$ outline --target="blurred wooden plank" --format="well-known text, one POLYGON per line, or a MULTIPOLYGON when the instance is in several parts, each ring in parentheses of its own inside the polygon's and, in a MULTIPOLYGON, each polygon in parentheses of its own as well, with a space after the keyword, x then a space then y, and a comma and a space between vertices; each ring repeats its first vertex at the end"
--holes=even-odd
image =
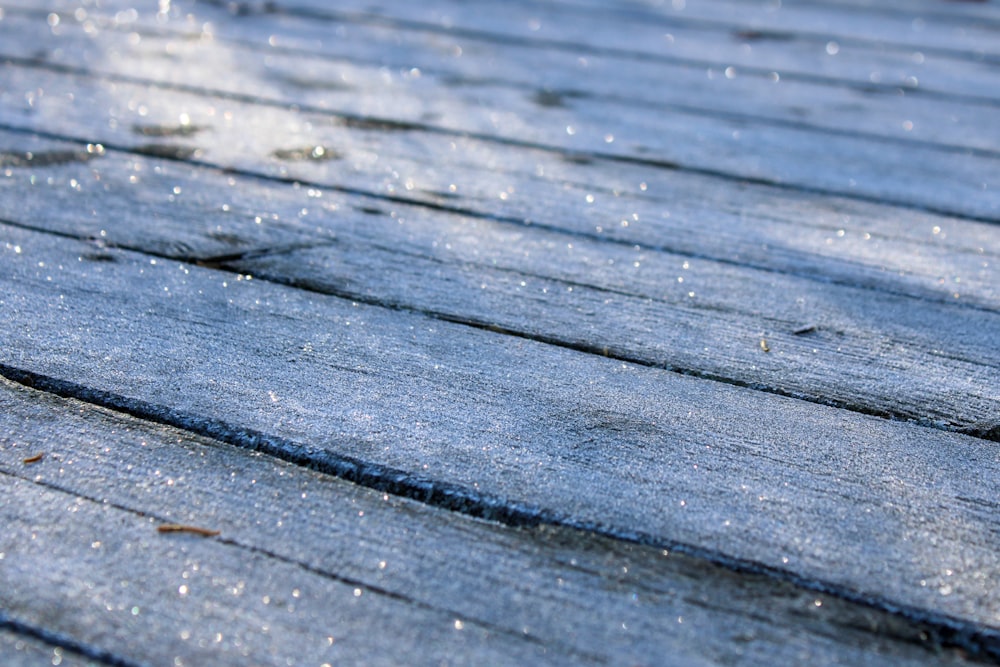
MULTIPOLYGON (((776 71, 783 76, 829 82, 851 80, 856 84, 897 86, 964 97, 967 101, 996 105, 996 93, 972 84, 980 76, 995 76, 996 44, 992 26, 982 26, 973 21, 960 30, 927 20, 914 31, 912 18, 876 16, 867 20, 856 11, 841 13, 841 20, 831 20, 837 13, 824 8, 810 26, 818 32, 810 33, 807 25, 782 22, 784 32, 761 32, 751 19, 726 21, 723 9, 706 12, 723 18, 709 20, 676 18, 669 9, 652 12, 620 12, 601 5, 592 9, 555 4, 518 3, 514 12, 508 3, 477 3, 474 7, 454 0, 421 5, 394 3, 372 7, 359 0, 339 3, 336 10, 317 0, 285 0, 277 3, 249 2, 237 4, 242 14, 273 11, 339 21, 373 21, 399 28, 416 28, 450 35, 492 39, 509 43, 533 43, 550 50, 567 49, 584 56, 600 53, 626 55, 639 60, 681 59, 706 63, 722 63, 765 73, 776 71), (762 39, 733 39, 756 31, 762 39), (831 56, 826 46, 832 41, 839 46, 831 56), (963 77, 963 71, 972 72, 970 80, 963 77), (823 24, 840 26, 832 31, 823 24)), ((796 20, 811 9, 803 8, 796 20)))
MULTIPOLYGON (((499 111, 507 108, 494 100, 497 88, 521 95, 540 107, 538 114, 596 113, 591 107, 607 107, 607 116, 637 107, 656 118, 664 112, 733 117, 747 123, 782 124, 868 137, 871 141, 929 142, 955 150, 1000 151, 1000 130, 990 121, 995 111, 947 98, 862 89, 745 73, 739 65, 727 77, 728 62, 708 72, 702 63, 650 63, 610 55, 590 54, 582 64, 577 54, 549 50, 530 44, 500 45, 486 41, 362 23, 330 23, 289 15, 247 16, 234 20, 215 10, 201 8, 203 18, 212 20, 212 40, 202 39, 201 26, 188 21, 167 23, 142 14, 136 23, 120 24, 91 10, 82 25, 66 11, 53 32, 43 12, 8 11, 7 25, 19 38, 6 44, 6 56, 31 50, 16 48, 18 43, 54 43, 45 60, 66 65, 91 67, 94 71, 222 91, 284 99, 294 103, 386 115, 412 105, 403 99, 425 97, 429 82, 442 90, 436 95, 451 100, 458 98, 499 111), (239 57, 240 68, 230 67, 232 57, 239 57), (417 68, 420 81, 407 74, 417 68), (391 94, 394 106, 382 101, 391 94), (124 57, 105 57, 111 51, 124 57)), ((443 106, 435 111, 435 123, 461 127, 468 111, 443 106)), ((732 37, 748 46, 762 38, 751 33, 732 37)), ((996 76, 979 87, 988 90, 1000 81, 996 76)), ((948 72, 961 69, 951 63, 948 72)))
POLYGON ((6 229, 0 293, 10 322, 0 339, 4 375, 277 455, 388 491, 470 513, 526 524, 540 520, 689 553, 799 581, 838 595, 930 618, 990 637, 995 628, 998 516, 995 503, 1000 458, 993 443, 705 381, 396 311, 372 307, 118 250, 113 261, 79 261, 90 246, 43 234, 6 229))
MULTIPOLYGON (((988 21, 1000 21, 1000 5, 990 0, 794 0, 794 6, 815 5, 821 7, 835 7, 846 11, 883 12, 893 12, 903 15, 911 15, 915 13, 924 16, 955 21, 979 20, 988 21)), ((748 0, 752 4, 758 0, 748 0)))
POLYGON ((595 0, 562 0, 568 14, 573 13, 572 7, 617 20, 669 23, 675 21, 711 28, 736 24, 772 34, 778 38, 831 40, 880 46, 886 49, 913 49, 921 51, 941 51, 954 57, 995 61, 1000 57, 996 35, 1000 20, 995 10, 976 6, 979 2, 937 0, 933 2, 889 2, 885 3, 788 1, 768 0, 684 0, 680 2, 666 2, 654 0, 619 0, 608 3, 595 0))
MULTIPOLYGON (((183 92, 176 89, 96 80, 86 73, 66 74, 27 60, 2 69, 0 103, 0 121, 5 127, 60 133, 102 143, 150 144, 149 137, 132 134, 135 124, 175 124, 181 116, 197 127, 214 127, 213 142, 204 154, 214 161, 235 168, 254 168, 273 153, 303 146, 286 142, 298 134, 306 145, 327 145, 337 154, 359 153, 365 173, 359 180, 368 185, 389 175, 397 188, 420 188, 427 171, 427 155, 434 155, 434 168, 467 172, 469 162, 482 168, 493 198, 503 191, 505 183, 497 178, 493 151, 520 153, 506 169, 527 162, 521 170, 534 176, 539 168, 533 151, 546 152, 556 159, 601 160, 650 166, 662 180, 679 171, 690 171, 731 181, 781 185, 794 191, 836 195, 930 210, 992 222, 1000 218, 1000 196, 995 159, 985 155, 966 155, 921 145, 891 151, 863 137, 821 135, 801 127, 752 127, 739 120, 686 114, 665 123, 643 109, 589 117, 586 109, 572 112, 570 126, 565 117, 553 116, 519 93, 506 98, 499 90, 494 103, 505 113, 425 91, 422 101, 383 99, 398 110, 389 119, 346 111, 303 115, 288 110, 288 103, 183 92), (446 112, 466 119, 461 125, 449 128, 414 119, 446 112), (400 172, 390 157, 401 153, 417 163, 411 172, 400 172), (347 124, 369 129, 367 145, 360 147, 347 124), (479 143, 482 149, 458 150, 466 136, 479 143), (216 113, 231 114, 220 123, 216 113)), ((456 178, 443 186, 463 188, 463 179, 456 178)))
MULTIPOLYGON (((65 647, 47 643, 30 635, 8 629, 3 625, 4 621, 0 618, 0 654, 3 658, 5 667, 34 667, 57 664, 61 667, 94 667, 103 664, 95 659, 88 659, 79 653, 65 647)), ((1 571, 4 564, 0 564, 1 571)))
POLYGON ((92 650, 103 650, 129 664, 162 664, 176 657, 184 664, 317 664, 336 661, 421 664, 488 660, 492 664, 637 664, 702 665, 737 662, 748 665, 809 660, 810 664, 922 664, 933 656, 943 664, 965 664, 962 651, 941 650, 928 626, 760 576, 734 573, 693 558, 558 528, 511 529, 392 497, 186 433, 0 382, 0 514, 6 527, 0 539, 0 574, 8 584, 0 594, 6 613, 68 635, 92 650), (221 529, 217 538, 157 534, 166 521, 221 529), (46 461, 26 468, 19 459, 25 451, 46 450, 46 461))
MULTIPOLYGON (((221 112, 209 106, 198 119, 223 126, 220 139, 214 125, 168 123, 170 112, 188 113, 193 107, 166 102, 150 107, 164 111, 152 121, 114 133, 120 147, 138 156, 104 160, 108 182, 92 188, 82 185, 100 178, 89 167, 21 161, 20 166, 6 165, 0 184, 18 193, 29 187, 46 188, 46 195, 67 203, 53 215, 44 198, 14 197, 0 203, 9 219, 58 220, 68 215, 90 235, 129 221, 128 211, 169 221, 173 211, 193 203, 204 217, 204 227, 175 229, 177 249, 155 227, 142 232, 162 240, 154 250, 177 256, 236 253, 259 246, 272 247, 287 233, 297 242, 332 211, 321 197, 339 197, 337 191, 370 196, 364 207, 374 215, 410 205, 497 221, 528 233, 540 229, 568 234, 567 242, 586 239, 728 263, 940 301, 966 303, 995 310, 1000 303, 995 226, 835 198, 732 183, 680 172, 665 174, 653 168, 593 161, 584 164, 541 152, 485 144, 473 140, 437 141, 424 135, 407 135, 405 145, 421 140, 416 152, 450 151, 453 143, 462 154, 481 156, 488 168, 477 170, 466 161, 442 166, 384 152, 379 142, 392 142, 383 131, 350 128, 332 138, 316 128, 322 121, 313 116, 295 117, 300 125, 284 131, 277 115, 263 139, 280 151, 319 147, 343 158, 330 160, 280 159, 250 144, 243 152, 260 151, 255 171, 229 172, 222 191, 200 187, 197 174, 212 173, 163 162, 147 166, 143 154, 157 151, 196 155, 202 145, 212 148, 195 162, 212 167, 215 152, 226 152, 242 136, 215 118, 221 112), (298 208, 275 211, 266 198, 256 196, 244 180, 255 175, 283 183, 303 181, 298 208), (248 219, 259 225, 243 231, 255 240, 244 243, 229 237, 193 252, 184 249, 200 236, 217 234, 248 219), (145 128, 191 127, 191 136, 153 140, 143 134, 145 128), (50 167, 68 176, 48 182, 50 167), (103 215, 106 205, 121 214, 103 215)), ((3 132, 3 147, 15 157, 29 151, 82 151, 81 144, 51 144, 27 134, 3 132)), ((214 164, 227 172, 226 160, 214 164)))

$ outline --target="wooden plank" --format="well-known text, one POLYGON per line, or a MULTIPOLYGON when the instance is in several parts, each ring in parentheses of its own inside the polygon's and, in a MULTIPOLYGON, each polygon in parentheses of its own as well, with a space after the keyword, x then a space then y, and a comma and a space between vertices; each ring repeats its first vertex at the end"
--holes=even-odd
MULTIPOLYGON (((940 20, 959 21, 976 20, 995 21, 1000 20, 1000 9, 995 2, 972 0, 967 2, 959 0, 894 0, 795 0, 795 5, 814 5, 820 7, 833 7, 851 11, 859 10, 878 13, 893 13, 910 16, 917 12, 921 16, 940 20)), ((752 3, 756 0, 748 0, 752 3)))
MULTIPOLYGON (((260 122, 273 128, 266 136, 254 136, 254 144, 246 145, 246 134, 215 118, 219 110, 195 96, 148 93, 127 86, 123 92, 140 94, 157 116, 144 118, 139 104, 133 111, 123 110, 124 121, 116 132, 93 127, 86 138, 144 149, 150 142, 147 136, 133 134, 131 121, 156 128, 186 113, 193 127, 212 127, 210 156, 221 166, 249 163, 261 172, 336 186, 387 192, 440 205, 461 196, 461 207, 487 209, 498 215, 558 224, 637 244, 663 246, 665 237, 679 251, 697 252, 703 245, 684 243, 692 232, 685 230, 690 220, 731 237, 734 224, 745 228, 744 216, 751 215, 759 233, 765 233, 776 215, 789 221, 773 239, 767 239, 768 252, 760 253, 760 238, 742 244, 739 236, 727 239, 731 254, 755 262, 772 254, 771 248, 799 242, 802 233, 794 231, 815 218, 820 234, 811 235, 810 252, 836 242, 838 248, 850 244, 850 255, 865 253, 878 262, 883 249, 864 249, 865 243, 884 226, 903 227, 891 211, 808 197, 798 199, 770 190, 742 189, 739 202, 729 206, 715 204, 733 185, 635 165, 614 165, 615 173, 602 168, 598 184, 592 165, 569 163, 561 156, 472 140, 409 135, 402 144, 374 130, 338 130, 318 116, 290 116, 233 103, 224 103, 229 113, 255 113, 260 122), (269 152, 320 144, 348 154, 350 165, 312 161, 290 162, 265 158, 269 152), (480 157, 492 171, 476 170, 465 160, 430 168, 415 155, 399 157, 397 152, 437 152, 444 148, 449 153, 480 157), (851 223, 856 216, 878 216, 878 227, 851 223), (758 212, 790 200, 789 211, 758 212), (630 230, 611 222, 633 218, 630 230), (497 162, 510 166, 505 174, 494 169, 497 162), (571 208, 553 201, 553 196, 570 201, 571 208), (843 236, 828 231, 833 227, 846 230, 843 236), (278 129, 293 123, 288 134, 278 129), (447 149, 453 143, 459 151, 447 149)), ((942 220, 913 214, 911 219, 921 242, 939 241, 942 220)), ((45 80, 53 96, 82 83, 57 77, 45 80)), ((971 245, 972 254, 989 245, 989 227, 981 227, 971 245)), ((39 128, 74 130, 71 122, 35 122, 39 128)), ((75 117, 75 111, 54 104, 51 115, 75 117)), ((169 144, 187 144, 180 150, 198 150, 192 140, 172 139, 169 144)), ((977 271, 962 271, 964 280, 975 279, 977 271)), ((945 233, 952 233, 954 221, 943 221, 945 233)), ((941 268, 931 266, 936 281, 941 268)), ((982 268, 982 259, 971 258, 982 268)))
MULTIPOLYGON (((384 212, 409 203, 493 219, 515 225, 564 231, 569 235, 710 259, 939 300, 965 302, 994 309, 1000 302, 997 291, 995 230, 993 226, 867 204, 752 186, 739 187, 734 198, 732 183, 676 172, 665 178, 657 170, 633 165, 581 164, 549 155, 461 140, 454 142, 463 153, 486 154, 487 164, 520 165, 522 171, 476 171, 466 163, 433 168, 415 158, 381 155, 395 170, 395 176, 369 166, 381 148, 368 142, 390 141, 383 134, 355 129, 328 146, 339 151, 356 146, 346 160, 312 161, 260 160, 257 175, 306 182, 305 192, 336 198, 335 188, 369 193, 381 202, 370 201, 363 206, 384 212)), ((132 162, 105 160, 109 183, 119 183, 109 198, 81 185, 95 178, 89 169, 76 170, 47 194, 74 204, 61 212, 73 216, 86 197, 87 214, 73 219, 95 235, 105 222, 95 214, 102 206, 125 206, 116 210, 165 220, 192 198, 174 195, 172 187, 199 188, 197 178, 191 184, 188 167, 161 163, 146 168, 141 157, 132 162)), ((221 230, 246 215, 271 221, 261 229, 281 224, 281 233, 292 233, 266 202, 239 187, 239 196, 251 198, 255 205, 241 206, 236 197, 201 192, 195 200, 212 224, 200 234, 221 230), (240 215, 225 215, 225 206, 240 215)), ((43 199, 8 199, 9 218, 52 219, 43 199)), ((45 186, 49 177, 25 164, 20 169, 9 165, 4 169, 8 187, 45 186)), ((205 130, 202 137, 170 140, 182 150, 195 151, 207 141, 224 151, 233 133, 214 140, 215 130, 205 130)), ((4 132, 4 149, 13 152, 47 150, 47 144, 21 134, 4 132)), ((269 135, 275 147, 314 146, 321 137, 301 130, 286 136, 269 135)), ((124 131, 115 134, 122 147, 147 152, 148 137, 124 131)), ((302 196, 291 225, 312 223, 314 219, 297 222, 298 213, 323 204, 302 196)), ((170 233, 182 236, 180 250, 195 237, 183 228, 170 233)), ((169 116, 165 113, 140 127, 160 126, 169 116)), ((423 146, 428 151, 448 147, 431 141, 423 146)), ((209 110, 199 120, 211 121, 218 112, 209 110)), ((64 143, 58 150, 81 150, 64 143)), ((191 106, 172 106, 180 114, 191 106)), ((230 173, 233 184, 244 180, 230 173)), ((198 163, 213 164, 203 156, 198 163)), ((122 218, 109 214, 111 223, 122 218)))
POLYGON ((1000 22, 980 13, 974 16, 948 10, 953 8, 941 2, 923 6, 909 2, 906 10, 854 4, 839 7, 837 3, 791 2, 747 2, 743 0, 693 0, 675 3, 644 0, 626 0, 602 4, 594 0, 562 0, 568 13, 582 9, 593 13, 594 19, 615 17, 616 21, 660 22, 669 25, 671 21, 684 21, 707 28, 739 25, 785 37, 838 41, 846 44, 857 43, 899 49, 940 50, 952 56, 994 61, 999 55, 995 31, 1000 22))
POLYGON ((184 664, 315 664, 338 661, 429 663, 437 659, 513 664, 528 658, 534 664, 768 664, 809 659, 810 664, 922 664, 933 656, 943 664, 966 664, 961 650, 941 650, 930 627, 761 576, 734 573, 693 558, 554 527, 512 529, 395 498, 200 437, 0 382, 0 486, 3 490, 0 574, 10 583, 0 594, 6 612, 66 633, 93 650, 105 650, 129 664, 163 664, 178 656, 184 664), (220 537, 157 534, 156 526, 178 521, 220 528, 220 537), (23 451, 46 450, 46 460, 28 468, 19 462, 23 451))
MULTIPOLYGON (((803 128, 752 127, 738 120, 688 115, 678 124, 651 119, 646 110, 624 111, 612 117, 571 110, 569 118, 539 112, 539 107, 519 93, 508 97, 499 94, 493 102, 506 113, 450 99, 444 89, 440 97, 424 91, 418 101, 390 98, 369 102, 398 109, 388 122, 352 119, 370 129, 397 129, 396 136, 367 143, 363 148, 346 136, 344 113, 323 112, 311 117, 288 112, 285 103, 266 105, 193 94, 167 89, 108 82, 37 69, 36 63, 24 61, 3 70, 2 86, 7 93, 0 96, 0 121, 9 127, 88 135, 91 141, 149 144, 148 137, 135 137, 131 131, 135 123, 176 123, 181 113, 196 126, 211 126, 215 129, 211 157, 232 167, 249 168, 275 152, 289 149, 283 127, 309 141, 337 147, 352 153, 364 151, 365 185, 391 174, 401 188, 425 180, 427 153, 438 155, 437 169, 446 169, 449 156, 464 167, 471 160, 487 169, 493 198, 504 186, 496 180, 494 150, 518 151, 512 166, 521 163, 534 176, 539 165, 525 148, 577 159, 603 159, 651 166, 663 179, 681 169, 737 181, 780 184, 788 188, 881 201, 995 222, 1000 214, 1000 187, 996 182, 996 160, 987 156, 958 154, 926 146, 910 146, 906 151, 888 150, 860 136, 822 136, 803 128), (427 113, 445 113, 448 108, 453 117, 466 119, 454 126, 413 123, 427 113), (388 157, 402 149, 420 166, 402 174, 388 157), (218 123, 216 106, 227 106, 237 122, 218 123), (458 146, 468 137, 480 146, 458 146), (115 116, 114 128, 107 127, 109 112, 115 116), (33 112, 25 115, 26 94, 33 112), (416 130, 400 138, 398 130, 416 130), (606 142, 609 131, 615 135, 612 144, 606 142), (41 88, 42 97, 30 92, 41 88)), ((313 163, 288 172, 308 174, 313 163)), ((460 177, 443 186, 462 187, 460 177)))
MULTIPOLYGON (((503 46, 436 35, 419 30, 393 29, 367 24, 337 25, 337 40, 328 39, 334 26, 295 16, 248 17, 214 23, 212 40, 201 40, 200 27, 146 19, 140 23, 123 25, 88 12, 86 20, 100 26, 101 40, 75 38, 84 29, 66 12, 57 27, 59 44, 72 46, 54 50, 47 59, 66 65, 86 65, 96 71, 246 94, 262 93, 302 104, 365 111, 359 104, 388 95, 411 95, 410 86, 401 91, 399 77, 417 67, 423 88, 428 77, 446 87, 448 99, 461 95, 486 104, 494 87, 508 88, 549 109, 607 104, 616 109, 641 107, 661 113, 669 109, 712 116, 727 115, 752 123, 788 124, 869 136, 874 142, 888 137, 904 142, 930 142, 949 147, 996 151, 1000 145, 1000 131, 990 121, 992 110, 934 97, 889 95, 793 79, 773 82, 770 77, 725 76, 725 64, 710 79, 701 64, 639 62, 613 56, 589 55, 583 68, 576 55, 519 44, 503 46), (242 66, 235 71, 227 65, 236 52, 242 66), (129 55, 121 58, 104 58, 106 50, 129 55)), ((41 43, 54 40, 43 12, 8 12, 8 26, 26 42, 41 43)), ((436 120, 441 123, 465 115, 453 113, 436 120)), ((7 45, 7 55, 14 55, 13 45, 7 45)), ((980 87, 989 90, 994 79, 980 87)))
MULTIPOLYGON (((0 214, 20 224, 164 256, 205 262, 277 281, 380 305, 418 311, 448 320, 501 329, 538 340, 864 412, 906 418, 995 439, 999 358, 995 343, 1000 331, 998 312, 840 285, 683 255, 630 248, 549 230, 523 227, 368 198, 274 184, 112 151, 97 160, 40 171, 21 170, 0 181, 0 191, 10 192, 0 214), (34 207, 16 194, 34 189, 34 207), (229 211, 216 199, 220 191, 233 203, 229 211), (318 206, 320 215, 299 215, 318 206), (144 179, 138 184, 129 183, 137 172, 144 179)), ((72 146, 34 141, 19 146, 40 156, 73 152, 72 146)), ((86 257, 115 257, 94 246, 86 257)), ((957 259, 945 255, 942 260, 957 269, 957 259)), ((909 258, 905 244, 899 250, 902 262, 909 258)))
POLYGON ((230 542, 158 535, 155 522, 132 511, 0 475, 6 527, 0 547, 9 553, 2 566, 8 583, 0 601, 27 623, 54 628, 112 656, 109 662, 130 665, 242 665, 329 664, 340 662, 398 665, 416 657, 423 665, 452 660, 465 663, 521 664, 525 661, 567 665, 575 655, 545 657, 543 649, 514 635, 457 619, 443 611, 429 610, 335 577, 320 575, 307 566, 230 542))
POLYGON ((6 229, 0 293, 10 321, 0 340, 4 374, 55 391, 76 395, 363 481, 368 485, 455 509, 520 523, 540 520, 689 553, 783 577, 883 608, 902 609, 989 639, 997 629, 997 483, 1000 460, 994 443, 860 415, 615 361, 402 312, 377 308, 122 251, 112 263, 79 261, 90 246, 43 234, 6 229))
MULTIPOLYGON (((519 524, 542 523, 675 551, 888 610, 997 655, 996 538, 997 455, 987 442, 884 421, 623 363, 658 364, 687 355, 692 372, 751 365, 740 385, 768 374, 771 392, 802 386, 822 401, 809 373, 843 392, 824 367, 807 363, 813 337, 836 354, 829 366, 852 371, 851 407, 871 409, 868 395, 920 405, 914 416, 997 439, 997 398, 996 227, 911 211, 920 206, 996 223, 993 141, 944 130, 942 135, 977 146, 977 155, 912 142, 896 153, 868 136, 763 121, 677 108, 665 119, 603 102, 581 105, 504 82, 471 95, 440 78, 408 75, 387 86, 368 62, 350 71, 368 84, 350 94, 320 93, 306 115, 286 78, 250 96, 268 62, 226 91, 179 89, 162 67, 139 68, 146 81, 66 68, 58 49, 79 50, 68 29, 28 35, 7 17, 0 30, 22 57, 3 70, 0 119, 12 130, 2 160, 5 214, 18 226, 57 232, 63 237, 7 229, 0 299, 12 331, 0 331, 0 365, 9 377, 219 438, 442 507, 519 524), (903 279, 885 275, 883 267, 910 268, 907 253, 928 236, 936 242, 903 279), (260 276, 345 296, 347 300, 262 283, 260 276), (873 214, 890 251, 866 248, 873 214), (826 313, 818 329, 797 324, 806 306, 826 313), (54 146, 31 132, 108 146, 54 146), (862 161, 863 192, 853 193, 844 179, 862 161), (196 259, 209 266, 256 272, 256 279, 191 266, 196 259), (825 164, 812 167, 828 133, 837 137, 825 164), (32 60, 37 46, 53 49, 50 63, 32 60), (873 206, 889 195, 900 208, 873 206), (950 195, 927 189, 938 178, 950 195)), ((549 41, 460 25, 456 31, 403 18, 352 17, 443 37, 474 36, 483 44, 518 43, 569 53, 583 20, 549 41)), ((184 51, 173 69, 187 70, 196 56, 238 64, 245 49, 225 45, 184 51)), ((657 55, 599 43, 584 52, 655 61, 657 55)), ((94 70, 129 44, 109 42, 92 52, 94 70)), ((391 594, 384 613, 394 629, 410 614, 391 594)), ((308 77, 329 80, 339 72, 320 62, 308 77)), ((522 642, 515 624, 492 645, 503 656, 506 635, 522 642)), ((278 554, 257 554, 262 573, 278 554)), ((672 618, 659 606, 640 617, 672 618)), ((75 564, 81 555, 69 548, 59 558, 75 564)), ((560 558, 582 549, 575 537, 560 558)), ((56 574, 41 583, 54 596, 56 574)), ((274 575, 287 581, 295 561, 274 575)), ((519 659, 540 658, 533 644, 519 659)), ((593 578, 578 590, 601 589, 593 578)))
POLYGON ((90 660, 76 652, 61 646, 54 646, 29 635, 10 630, 0 625, 0 654, 3 658, 6 667, 36 667, 42 665, 58 665, 62 667, 95 667, 101 664, 94 660, 90 660))
MULTIPOLYGON (((505 3, 477 3, 475 9, 455 1, 423 5, 391 4, 372 8, 360 1, 339 3, 336 12, 316 0, 289 0, 277 3, 242 3, 240 13, 271 12, 296 14, 322 19, 378 22, 400 28, 413 27, 449 35, 487 39, 505 43, 534 43, 543 48, 572 50, 585 57, 595 53, 613 53, 648 60, 684 60, 735 66, 765 74, 776 71, 783 76, 830 82, 848 80, 867 86, 885 84, 920 90, 927 94, 943 92, 994 105, 997 94, 969 85, 971 80, 948 81, 948 76, 935 74, 950 68, 958 77, 963 68, 986 77, 997 56, 992 28, 973 23, 959 33, 967 51, 955 46, 951 27, 943 27, 938 36, 934 21, 925 22, 920 32, 912 31, 912 19, 887 20, 882 15, 866 21, 855 12, 840 22, 842 35, 820 28, 820 34, 792 31, 771 36, 765 31, 759 39, 741 39, 756 27, 750 22, 689 20, 643 13, 615 12, 602 5, 591 13, 580 7, 521 4, 518 11, 510 11, 505 3), (850 37, 864 31, 872 31, 867 42, 850 37), (831 40, 839 45, 833 55, 826 48, 831 40)), ((829 22, 830 11, 825 12, 819 22, 829 22)))

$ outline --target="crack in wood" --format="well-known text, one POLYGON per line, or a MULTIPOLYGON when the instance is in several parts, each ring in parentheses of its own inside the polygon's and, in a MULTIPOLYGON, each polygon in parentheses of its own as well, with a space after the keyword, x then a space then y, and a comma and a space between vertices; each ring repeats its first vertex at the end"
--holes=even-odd
MULTIPOLYGON (((183 256, 173 256, 169 258, 203 267, 239 273, 234 265, 239 262, 292 253, 296 251, 320 248, 332 245, 334 241, 318 241, 307 243, 296 243, 277 246, 260 247, 232 253, 222 254, 207 257, 183 256)), ((137 252, 145 251, 131 247, 120 246, 125 249, 137 252)))
POLYGON ((135 146, 131 149, 137 154, 157 158, 179 161, 188 161, 200 157, 202 153, 201 149, 192 147, 173 144, 150 143, 135 146))
POLYGON ((272 152, 272 156, 280 160, 287 161, 312 161, 317 162, 337 160, 343 157, 341 153, 321 145, 314 145, 288 149, 277 149, 272 152))
POLYGON ((137 663, 117 654, 77 640, 72 636, 56 632, 17 619, 0 608, 0 627, 35 639, 55 648, 62 648, 109 667, 146 667, 141 663, 137 663))

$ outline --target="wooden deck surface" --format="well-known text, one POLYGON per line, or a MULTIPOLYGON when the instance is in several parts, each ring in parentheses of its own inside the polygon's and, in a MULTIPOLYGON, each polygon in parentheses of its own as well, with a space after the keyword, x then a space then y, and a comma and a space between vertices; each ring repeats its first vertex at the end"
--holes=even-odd
POLYGON ((0 666, 55 665, 840 665, 1000 663, 1000 3, 933 0, 388 0, 162 1, 135 8, 124 0, 0 0, 0 666))

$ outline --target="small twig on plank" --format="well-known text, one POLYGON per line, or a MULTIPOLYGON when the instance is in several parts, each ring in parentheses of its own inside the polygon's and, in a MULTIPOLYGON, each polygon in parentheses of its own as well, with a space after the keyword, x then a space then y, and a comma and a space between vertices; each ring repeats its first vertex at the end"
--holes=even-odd
POLYGON ((163 533, 175 533, 180 532, 198 535, 207 537, 211 537, 219 535, 221 531, 208 529, 190 525, 178 524, 164 524, 157 527, 158 532, 163 533))
POLYGON ((39 453, 32 456, 23 459, 22 462, 24 464, 32 464, 40 461, 44 458, 45 454, 43 453, 39 453))

